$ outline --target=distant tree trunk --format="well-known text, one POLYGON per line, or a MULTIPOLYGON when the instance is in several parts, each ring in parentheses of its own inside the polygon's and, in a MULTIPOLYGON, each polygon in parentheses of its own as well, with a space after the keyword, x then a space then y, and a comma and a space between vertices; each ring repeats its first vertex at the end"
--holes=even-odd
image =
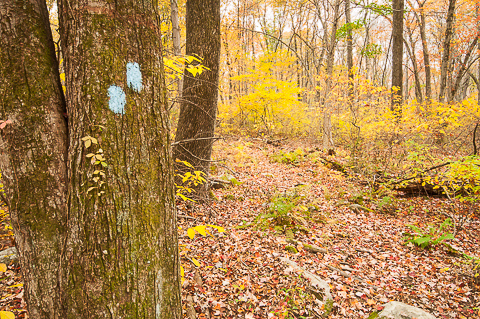
MULTIPOLYGON (((407 28, 408 33, 411 47, 408 44, 405 39, 405 43, 404 43, 411 61, 412 63, 414 73, 415 83, 415 95, 418 102, 421 103, 423 102, 423 98, 422 94, 421 85, 418 68, 417 64, 416 57, 414 54, 415 50, 415 44, 413 40, 412 32, 410 28, 407 28)), ((407 85, 406 90, 408 90, 408 84, 407 85)), ((407 67, 408 67, 408 63, 407 62, 407 67)), ((406 67, 406 72, 408 69, 408 68, 407 69, 406 67)))
MULTIPOLYGON (((480 6, 477 1, 476 9, 477 23, 477 32, 480 36, 480 6)), ((477 86, 478 95, 477 96, 477 104, 480 105, 480 86, 478 81, 480 81, 480 59, 479 58, 478 67, 478 78, 479 80, 476 82, 477 86)), ((480 41, 477 41, 477 46, 478 54, 480 57, 480 41)))
POLYGON ((331 107, 330 103, 329 96, 332 86, 332 81, 334 61, 335 54, 336 40, 336 34, 338 26, 338 22, 340 13, 340 8, 341 0, 335 0, 334 7, 334 15, 328 48, 327 60, 326 75, 327 76, 326 83, 324 102, 323 132, 323 149, 326 150, 333 149, 334 145, 332 134, 331 113, 331 107))
POLYGON ((401 107, 403 95, 402 89, 403 85, 403 71, 402 67, 403 61, 403 22, 404 0, 393 0, 392 4, 393 10, 392 33, 392 101, 391 110, 397 112, 401 112, 401 107))
POLYGON ((448 7, 446 24, 445 39, 443 45, 443 52, 441 64, 440 86, 439 93, 439 101, 443 103, 445 99, 446 86, 447 84, 448 69, 450 61, 450 57, 451 41, 453 36, 454 14, 455 10, 456 0, 449 0, 449 7, 448 7))
MULTIPOLYGON (((187 36, 186 43, 186 55, 197 55, 203 59, 202 64, 210 69, 194 77, 185 73, 185 76, 180 115, 176 133, 174 152, 174 158, 189 162, 198 170, 208 175, 210 164, 217 110, 218 88, 219 79, 220 39, 220 0, 205 1, 197 0, 187 0, 186 27, 187 36)), ((183 169, 179 165, 178 170, 183 169)))
POLYGON ((65 309, 62 303, 61 279, 63 272, 61 261, 62 249, 65 236, 68 211, 67 204, 67 125, 64 98, 59 78, 57 62, 50 27, 47 8, 45 1, 29 0, 0 0, 0 120, 9 120, 13 122, 0 131, 0 166, 7 203, 11 217, 25 285, 24 289, 30 318, 51 318, 60 319, 65 318, 65 309))
POLYGON ((468 65, 467 65, 470 59, 470 57, 473 51, 477 46, 478 39, 476 36, 473 41, 470 45, 465 54, 464 60, 461 63, 460 69, 459 69, 453 85, 451 89, 451 92, 449 96, 449 102, 453 101, 456 95, 462 79, 467 71, 468 65))
MULTIPOLYGON (((353 100, 354 88, 354 81, 353 58, 353 42, 352 29, 348 27, 346 40, 347 42, 347 59, 348 81, 348 94, 351 101, 349 102, 353 103, 352 98, 353 100)), ((345 0, 345 21, 347 24, 351 23, 350 6, 350 0, 345 0)))
POLYGON ((427 102, 431 101, 432 97, 431 86, 431 72, 429 52, 427 43, 426 30, 426 25, 425 10, 424 6, 426 1, 421 2, 417 0, 419 6, 420 14, 419 24, 420 28, 420 32, 422 43, 423 53, 425 72, 425 94, 427 102))
MULTIPOLYGON (((181 51, 180 28, 179 21, 178 4, 178 0, 170 0, 171 6, 171 13, 172 33, 172 37, 174 56, 181 56, 181 51)), ((181 99, 181 95, 183 88, 183 76, 178 80, 177 93, 177 100, 181 99)))

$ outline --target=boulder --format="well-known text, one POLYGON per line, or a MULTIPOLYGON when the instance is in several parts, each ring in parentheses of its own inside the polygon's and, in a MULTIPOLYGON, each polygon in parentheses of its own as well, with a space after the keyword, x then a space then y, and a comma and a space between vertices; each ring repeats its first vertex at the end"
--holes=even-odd
POLYGON ((384 309, 379 313, 375 312, 370 315, 367 319, 437 319, 437 318, 425 311, 419 308, 405 304, 405 303, 395 301, 391 301, 383 305, 384 309))

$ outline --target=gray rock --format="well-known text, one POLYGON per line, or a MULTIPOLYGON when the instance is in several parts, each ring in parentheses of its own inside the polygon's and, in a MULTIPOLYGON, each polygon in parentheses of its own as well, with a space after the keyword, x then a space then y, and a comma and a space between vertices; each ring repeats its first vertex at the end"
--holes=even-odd
POLYGON ((405 304, 405 303, 395 301, 391 301, 383 305, 384 309, 376 316, 369 316, 369 318, 383 319, 437 319, 437 318, 423 310, 419 308, 405 304))
POLYGON ((8 264, 12 261, 17 261, 18 259, 18 253, 16 248, 15 247, 11 247, 1 251, 0 252, 0 263, 7 264, 8 264))

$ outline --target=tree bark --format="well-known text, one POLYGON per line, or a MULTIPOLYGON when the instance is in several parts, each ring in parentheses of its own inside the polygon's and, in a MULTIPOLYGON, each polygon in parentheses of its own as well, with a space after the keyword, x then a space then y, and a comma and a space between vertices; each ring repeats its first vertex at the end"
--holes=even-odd
POLYGON ((23 275, 25 296, 28 302, 27 307, 31 318, 65 318, 60 284, 63 270, 60 266, 62 251, 66 229, 67 205, 67 125, 64 100, 45 1, 29 0, 0 0, 0 119, 12 121, 0 133, 0 165, 7 204, 11 215, 23 275))
POLYGON ((403 71, 402 67, 403 61, 403 22, 404 0, 393 0, 392 4, 393 10, 392 33, 392 104, 391 109, 395 112, 401 112, 401 107, 403 95, 403 71))
POLYGON ((450 56, 451 42, 453 35, 454 14, 455 10, 456 0, 449 0, 449 7, 448 7, 446 24, 445 39, 443 45, 443 52, 441 64, 440 88, 439 93, 439 100, 442 104, 445 99, 446 86, 447 84, 448 68, 450 61, 450 56))
MULTIPOLYGON (((193 0, 187 0, 186 27, 187 36, 186 43, 186 55, 198 55, 203 59, 202 64, 210 69, 195 77, 185 73, 181 107, 176 134, 174 152, 174 158, 189 162, 196 170, 201 171, 208 175, 210 164, 217 110, 219 72, 220 46, 220 0, 207 1, 193 0)), ((205 189, 205 184, 197 189, 200 196, 205 189)), ((181 171, 182 167, 176 168, 181 171)))

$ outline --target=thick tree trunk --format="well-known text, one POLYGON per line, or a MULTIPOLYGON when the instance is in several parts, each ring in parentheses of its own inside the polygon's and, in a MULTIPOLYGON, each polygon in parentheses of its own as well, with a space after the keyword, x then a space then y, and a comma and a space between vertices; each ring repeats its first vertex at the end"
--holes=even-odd
POLYGON ((450 56, 451 42, 453 35, 454 14, 455 10, 456 0, 449 0, 449 7, 448 7, 446 24, 445 39, 443 45, 443 52, 441 64, 440 88, 439 95, 439 101, 443 103, 445 99, 445 95, 447 83, 448 68, 450 61, 450 56))
POLYGON ((156 0, 122 0, 112 1, 60 0, 59 6, 62 47, 65 61, 67 109, 69 124, 68 174, 69 214, 67 224, 69 233, 65 245, 65 296, 66 318, 181 318, 181 305, 177 236, 172 164, 170 155, 169 122, 163 73, 161 35, 156 0))
POLYGON ((30 0, 0 0, 0 119, 12 121, 1 131, 0 146, 0 166, 7 202, 11 216, 25 284, 24 289, 30 318, 64 318, 64 306, 61 301, 61 283, 62 269, 59 264, 65 236, 67 211, 67 164, 67 126, 63 94, 59 80, 58 67, 50 27, 47 8, 44 1, 30 0))
POLYGON ((403 61, 403 22, 404 0, 393 0, 392 4, 393 10, 392 33, 392 101, 391 110, 400 113, 403 96, 403 71, 402 67, 403 61))
MULTIPOLYGON (((189 162, 198 170, 208 175, 210 164, 217 110, 220 49, 220 0, 205 1, 195 0, 187 0, 186 29, 187 34, 186 45, 186 55, 198 55, 203 59, 202 64, 210 69, 195 77, 185 73, 181 107, 176 134, 174 152, 174 158, 189 162)), ((206 188, 201 186, 200 193, 206 188)), ((178 166, 179 171, 184 167, 178 166)))

